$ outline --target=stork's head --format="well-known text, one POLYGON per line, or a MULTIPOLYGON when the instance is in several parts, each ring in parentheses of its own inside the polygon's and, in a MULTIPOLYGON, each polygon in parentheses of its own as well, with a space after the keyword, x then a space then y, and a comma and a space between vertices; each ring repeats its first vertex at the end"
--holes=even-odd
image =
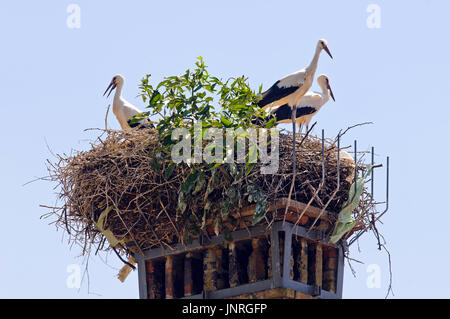
POLYGON ((328 90, 333 101, 335 101, 335 99, 332 90, 330 86, 329 79, 327 75, 322 74, 318 77, 317 81, 319 85, 323 88, 328 90))
POLYGON ((108 97, 114 89, 118 86, 122 86, 124 82, 124 78, 122 75, 118 74, 116 74, 112 79, 109 85, 105 91, 103 95, 105 95, 108 91, 109 89, 109 92, 107 96, 108 97))
POLYGON ((319 48, 325 50, 330 57, 333 58, 333 57, 328 47, 327 41, 324 39, 320 39, 318 42, 318 44, 319 48))

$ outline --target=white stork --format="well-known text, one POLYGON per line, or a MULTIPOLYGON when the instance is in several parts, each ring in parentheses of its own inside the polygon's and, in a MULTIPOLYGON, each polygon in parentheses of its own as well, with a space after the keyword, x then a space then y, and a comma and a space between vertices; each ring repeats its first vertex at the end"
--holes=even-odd
POLYGON ((113 112, 119 122, 121 127, 123 131, 129 130, 133 127, 143 124, 148 124, 149 122, 147 119, 141 120, 138 124, 130 126, 129 119, 138 114, 142 112, 133 105, 124 99, 121 94, 124 83, 124 78, 121 74, 116 74, 112 79, 109 85, 105 91, 103 96, 109 91, 107 98, 115 88, 116 90, 114 97, 113 106, 113 112))
POLYGON ((320 54, 322 50, 325 50, 331 58, 333 58, 329 50, 325 38, 318 41, 313 59, 307 67, 284 77, 276 82, 266 91, 262 95, 262 100, 257 104, 264 109, 270 106, 277 106, 287 104, 293 106, 303 97, 312 85, 320 54))
MULTIPOLYGON (((317 82, 322 91, 322 93, 310 91, 305 94, 296 104, 296 121, 299 127, 299 134, 301 133, 302 125, 306 125, 306 131, 308 131, 310 122, 313 116, 317 114, 323 105, 327 103, 330 97, 335 100, 332 90, 330 86, 328 76, 322 74, 317 78, 317 82)), ((270 117, 274 115, 277 119, 277 123, 292 123, 292 108, 287 104, 275 107, 268 108, 269 116, 270 117)))

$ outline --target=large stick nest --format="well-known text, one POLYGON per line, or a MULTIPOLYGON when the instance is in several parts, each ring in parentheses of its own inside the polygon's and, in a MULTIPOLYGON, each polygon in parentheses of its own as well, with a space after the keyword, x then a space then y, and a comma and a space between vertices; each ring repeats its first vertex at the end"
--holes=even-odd
MULTIPOLYGON (((261 164, 256 164, 250 174, 244 174, 238 181, 231 175, 227 164, 218 167, 213 178, 211 171, 206 172, 204 187, 185 199, 187 204, 184 213, 180 213, 179 202, 180 189, 194 168, 184 164, 177 164, 168 178, 167 171, 171 160, 158 159, 155 169, 155 154, 161 146, 157 131, 152 129, 144 129, 127 132, 108 130, 103 133, 88 151, 82 151, 70 156, 58 156, 57 162, 49 162, 50 179, 57 182, 61 205, 53 208, 51 213, 56 215, 56 225, 64 229, 69 235, 70 239, 84 247, 83 254, 92 244, 99 250, 108 249, 110 245, 105 245, 105 236, 97 229, 96 224, 102 212, 107 208, 111 209, 105 220, 105 229, 111 230, 115 237, 124 241, 123 247, 129 252, 143 251, 158 246, 169 246, 179 242, 185 243, 187 235, 196 234, 191 225, 196 225, 198 229, 206 225, 224 228, 223 224, 217 225, 216 216, 221 216, 224 199, 232 188, 236 193, 237 202, 228 207, 230 216, 249 204, 251 200, 247 191, 248 185, 257 185, 269 204, 279 198, 288 197, 292 179, 292 135, 280 134, 279 169, 274 175, 261 174, 259 168, 261 164), (207 201, 208 213, 204 214, 207 201), (206 194, 206 187, 210 187, 210 191, 206 194)), ((301 202, 308 202, 317 190, 322 179, 322 144, 320 138, 308 137, 297 148, 297 171, 294 191, 291 198, 301 202)), ((337 148, 333 141, 326 141, 324 152, 325 179, 323 186, 311 204, 321 209, 337 187, 337 148)), ((327 207, 327 211, 337 214, 347 198, 354 173, 355 163, 349 158, 340 160, 340 189, 327 207)), ((269 223, 274 216, 268 213, 260 223, 269 223)), ((244 170, 244 164, 238 164, 238 169, 244 170)), ((228 226, 237 224, 232 222, 228 226)), ((358 166, 357 170, 364 169, 358 166)))

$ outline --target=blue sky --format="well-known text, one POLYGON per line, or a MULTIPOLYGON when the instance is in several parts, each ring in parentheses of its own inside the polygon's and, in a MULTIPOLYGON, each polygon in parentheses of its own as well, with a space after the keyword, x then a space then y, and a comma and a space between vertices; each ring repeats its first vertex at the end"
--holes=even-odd
MULTIPOLYGON (((132 273, 123 285, 114 277, 121 264, 114 255, 89 258, 89 285, 86 277, 79 289, 67 288, 68 265, 84 263, 78 247, 68 248, 64 235, 39 217, 48 211, 39 204, 52 205, 56 199, 52 184, 40 181, 23 186, 27 181, 46 175, 45 160, 53 158, 46 145, 55 153, 70 153, 72 149, 87 149, 95 134, 83 129, 103 126, 108 102, 102 94, 114 74, 121 72, 125 77, 124 97, 142 109, 143 103, 137 97, 140 78, 151 72, 154 83, 165 76, 181 73, 192 66, 197 55, 203 56, 211 72, 224 78, 245 74, 255 89, 262 83, 265 89, 282 76, 304 67, 311 60, 318 38, 326 38, 335 60, 322 55, 317 72, 328 74, 336 99, 326 104, 317 117, 316 135, 324 128, 327 136, 335 136, 339 129, 361 122, 372 121, 373 125, 354 129, 345 136, 345 145, 357 139, 361 150, 375 146, 378 161, 384 161, 386 154, 391 157, 391 207, 380 230, 386 238, 392 256, 394 293, 397 298, 449 297, 447 272, 450 256, 446 243, 450 218, 446 200, 449 174, 444 161, 450 155, 447 143, 449 116, 447 94, 450 90, 450 70, 448 38, 450 3, 446 1, 345 1, 259 1, 74 1, 81 9, 80 29, 69 29, 66 24, 68 1, 17 1, 0 2, 0 30, 2 46, 0 53, 0 109, 2 144, 0 162, 0 202, 2 250, 0 268, 0 297, 49 298, 138 298, 137 273, 132 273), (381 29, 367 28, 367 8, 372 2, 380 6, 381 29)), ((346 269, 344 287, 344 298, 381 298, 385 296, 389 280, 386 254, 378 251, 374 237, 370 234, 360 241, 360 251, 352 247, 352 257, 365 263, 354 263, 356 278, 346 269), (372 264, 380 265, 381 288, 367 288, 366 281, 368 277, 367 267, 372 264)), ((383 183, 379 183, 375 193, 383 200, 383 183)), ((110 127, 120 128, 115 119, 109 116, 110 127)))

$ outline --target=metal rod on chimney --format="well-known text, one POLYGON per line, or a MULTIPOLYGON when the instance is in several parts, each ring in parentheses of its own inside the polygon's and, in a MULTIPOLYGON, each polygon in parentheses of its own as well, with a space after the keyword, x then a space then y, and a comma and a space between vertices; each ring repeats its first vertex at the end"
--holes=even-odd
POLYGON ((374 195, 373 197, 374 191, 374 168, 373 170, 374 162, 374 147, 372 147, 371 150, 371 162, 372 166, 371 177, 371 197, 373 201, 374 195))

